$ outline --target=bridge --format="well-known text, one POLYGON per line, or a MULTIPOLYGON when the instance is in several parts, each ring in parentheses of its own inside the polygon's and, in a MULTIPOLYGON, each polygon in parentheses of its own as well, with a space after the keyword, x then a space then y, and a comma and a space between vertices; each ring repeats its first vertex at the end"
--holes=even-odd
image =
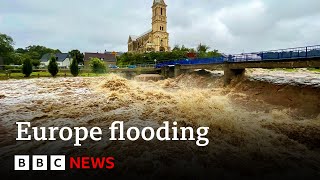
POLYGON ((192 59, 184 59, 164 62, 156 64, 155 69, 161 69, 161 73, 166 77, 174 77, 184 73, 189 70, 200 69, 206 69, 210 70, 223 69, 224 71, 224 79, 225 85, 229 84, 234 77, 244 75, 246 68, 320 68, 320 44, 315 46, 310 46, 276 50, 260 52, 252 53, 247 53, 232 55, 225 57, 202 58, 192 59))

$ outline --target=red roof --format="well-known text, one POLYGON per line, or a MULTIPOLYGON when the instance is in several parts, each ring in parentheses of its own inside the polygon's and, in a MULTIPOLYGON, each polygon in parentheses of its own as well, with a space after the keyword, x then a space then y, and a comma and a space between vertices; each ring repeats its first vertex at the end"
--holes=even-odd
POLYGON ((187 53, 187 57, 190 58, 196 58, 197 56, 197 54, 195 53, 187 53))
POLYGON ((105 61, 112 62, 116 62, 116 56, 114 54, 108 53, 85 53, 84 57, 84 61, 88 61, 92 58, 97 58, 101 59, 105 61))

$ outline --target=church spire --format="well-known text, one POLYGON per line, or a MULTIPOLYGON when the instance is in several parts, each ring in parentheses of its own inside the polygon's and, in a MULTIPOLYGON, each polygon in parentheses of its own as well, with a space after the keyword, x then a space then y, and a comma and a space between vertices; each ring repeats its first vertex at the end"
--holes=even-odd
POLYGON ((163 1, 165 0, 154 0, 153 5, 154 5, 158 4, 156 3, 161 4, 166 6, 165 2, 163 1))

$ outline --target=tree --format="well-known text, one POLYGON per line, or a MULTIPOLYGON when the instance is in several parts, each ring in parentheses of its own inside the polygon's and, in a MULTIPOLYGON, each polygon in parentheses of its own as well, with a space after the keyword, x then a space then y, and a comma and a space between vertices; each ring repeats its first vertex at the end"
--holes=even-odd
POLYGON ((23 54, 27 52, 27 50, 22 48, 19 48, 14 51, 17 53, 23 54))
POLYGON ((28 54, 32 59, 36 60, 40 60, 43 55, 48 53, 53 54, 60 53, 62 52, 58 49, 53 49, 38 45, 34 45, 26 47, 25 52, 26 50, 26 54, 28 54))
POLYGON ((197 52, 199 53, 203 52, 205 53, 211 48, 209 46, 205 45, 199 44, 197 48, 197 52))
POLYGON ((215 49, 214 51, 210 51, 207 53, 207 57, 219 57, 222 55, 218 52, 219 51, 215 49))
POLYGON ((183 52, 189 52, 190 50, 191 49, 187 48, 183 45, 182 45, 180 50, 183 52))
POLYGON ((82 53, 78 50, 73 50, 69 52, 70 56, 76 59, 78 63, 84 64, 84 59, 83 61, 84 57, 83 53, 82 53))
POLYGON ((53 56, 49 59, 51 60, 49 62, 48 69, 49 73, 53 76, 51 77, 55 77, 57 74, 59 70, 57 62, 57 57, 53 56))
POLYGON ((189 48, 183 45, 182 46, 176 45, 174 47, 172 51, 173 52, 161 52, 139 53, 125 53, 121 55, 121 56, 117 58, 117 64, 119 65, 123 65, 144 64, 153 64, 155 59, 157 60, 157 63, 159 63, 170 60, 172 61, 175 60, 184 59, 188 58, 188 53, 197 53, 197 57, 200 58, 218 57, 222 55, 216 50, 207 52, 210 48, 208 46, 200 44, 197 48, 196 52, 194 48, 189 48))
POLYGON ((12 62, 11 63, 12 58, 10 58, 10 57, 14 51, 13 44, 14 46, 14 42, 12 38, 12 37, 9 36, 5 34, 1 34, 0 32, 0 57, 2 57, 4 61, 4 64, 11 64, 12 62))
POLYGON ((76 58, 73 58, 70 68, 70 70, 71 74, 75 77, 79 75, 79 68, 78 63, 76 58))
POLYGON ((173 52, 177 51, 181 51, 181 49, 179 45, 175 45, 173 49, 172 50, 173 52))
POLYGON ((92 70, 92 72, 97 74, 101 73, 105 73, 106 71, 106 66, 103 60, 101 60, 97 58, 91 58, 90 61, 90 66, 92 70))
POLYGON ((26 76, 24 77, 29 77, 31 74, 33 70, 32 63, 31 64, 31 60, 32 59, 28 58, 24 60, 22 68, 22 73, 26 76))
POLYGON ((37 68, 39 67, 41 63, 40 60, 34 60, 36 59, 32 60, 32 65, 37 68))
POLYGON ((16 53, 9 53, 11 54, 7 57, 11 60, 8 60, 13 64, 18 65, 22 65, 24 61, 29 57, 23 54, 19 53, 14 52, 16 53))
POLYGON ((31 45, 33 46, 29 46, 23 49, 24 48, 19 48, 17 49, 8 56, 9 58, 8 57, 10 63, 18 65, 23 63, 22 62, 27 58, 29 58, 31 59, 31 63, 36 67, 38 67, 40 64, 40 60, 43 55, 48 53, 53 54, 62 52, 58 49, 53 49, 38 45, 31 45))

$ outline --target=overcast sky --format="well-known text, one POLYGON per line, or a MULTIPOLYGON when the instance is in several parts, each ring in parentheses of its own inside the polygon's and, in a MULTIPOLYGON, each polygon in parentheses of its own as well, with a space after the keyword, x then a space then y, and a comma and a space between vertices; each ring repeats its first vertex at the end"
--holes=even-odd
MULTIPOLYGON (((168 30, 170 34, 169 41, 171 47, 177 44, 193 47, 200 43, 206 44, 213 48, 225 53, 233 53, 250 52, 264 50, 320 44, 320 0, 166 0, 168 7, 168 30)), ((8 34, 14 38, 16 48, 31 45, 41 45, 67 52, 72 49, 78 49, 85 52, 94 51, 127 51, 127 45, 128 35, 139 35, 151 28, 151 12, 152 0, 0 0, 0 33, 8 34)))

